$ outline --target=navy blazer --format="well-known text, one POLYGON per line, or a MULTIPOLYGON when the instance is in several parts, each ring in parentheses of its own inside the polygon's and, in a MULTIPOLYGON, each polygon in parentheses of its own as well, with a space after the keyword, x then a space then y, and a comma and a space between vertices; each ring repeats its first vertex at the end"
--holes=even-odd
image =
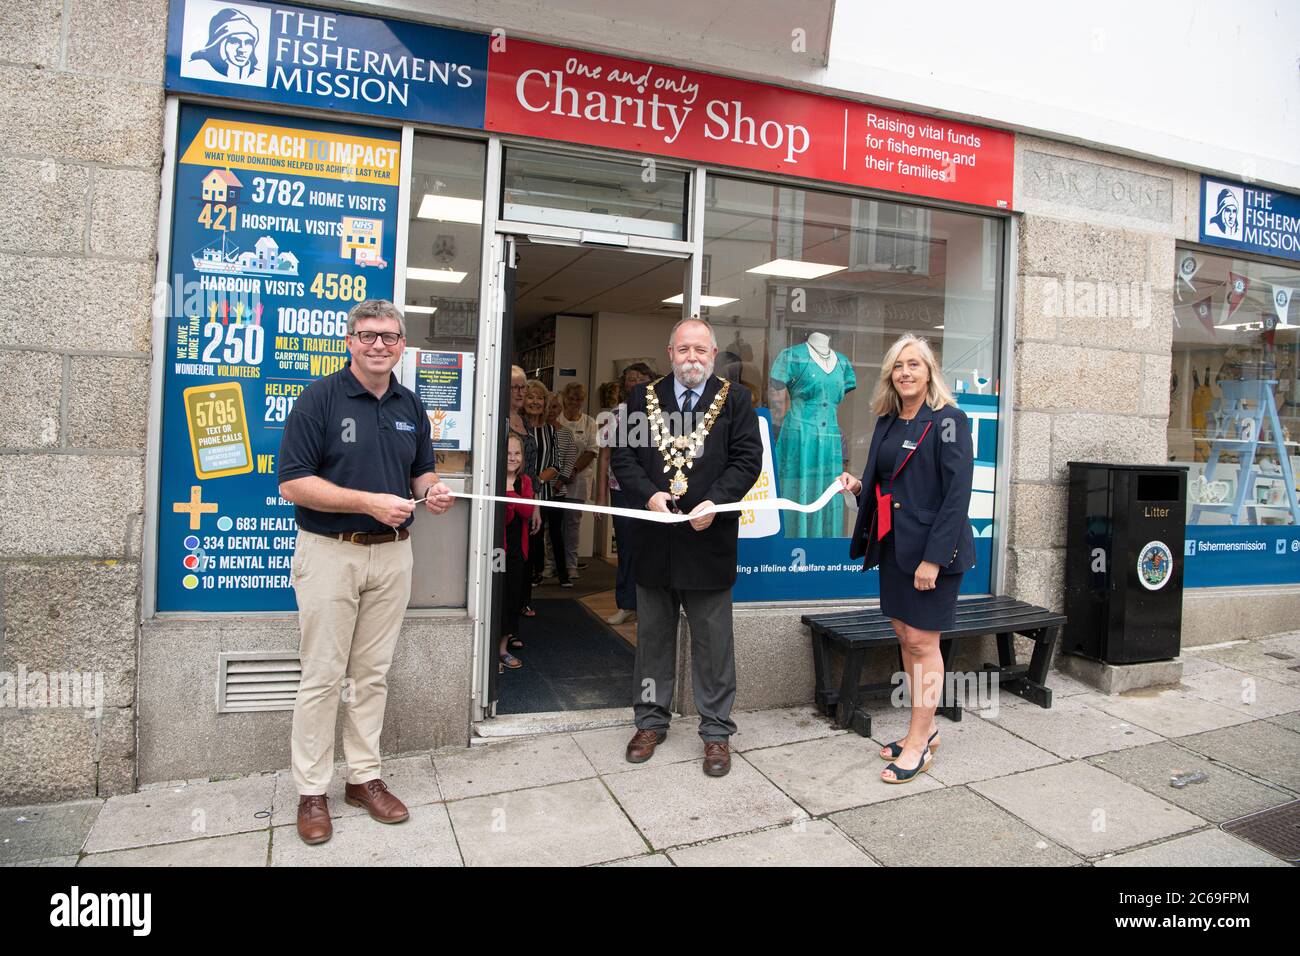
MULTIPOLYGON (((687 523, 638 523, 633 571, 637 585, 686 589, 720 589, 733 587, 737 576, 739 512, 716 514, 709 528, 697 532, 687 523)), ((757 480, 762 464, 762 441, 749 389, 734 382, 697 459, 687 474, 689 488, 678 504, 685 513, 706 499, 720 505, 741 501, 757 480)), ((658 450, 648 442, 648 427, 639 429, 644 437, 636 438, 638 420, 644 422, 647 389, 654 386, 661 408, 668 414, 678 408, 671 374, 651 384, 634 387, 626 405, 627 440, 636 447, 615 442, 611 446, 611 465, 630 507, 643 509, 653 495, 669 489, 670 475, 658 450)), ((723 384, 715 374, 709 378, 692 415, 692 426, 701 418, 723 384)))
MULTIPOLYGON (((912 574, 923 560, 939 565, 941 574, 961 574, 975 566, 974 534, 968 516, 973 478, 973 445, 969 419, 958 407, 947 405, 936 411, 924 403, 918 412, 912 429, 918 436, 925 432, 911 455, 894 477, 892 495, 892 521, 896 560, 905 573, 912 574)), ((880 544, 876 537, 877 504, 875 495, 878 451, 889 425, 898 418, 894 415, 881 415, 876 422, 858 501, 858 514, 850 542, 850 558, 866 557, 863 570, 879 565, 880 544)))

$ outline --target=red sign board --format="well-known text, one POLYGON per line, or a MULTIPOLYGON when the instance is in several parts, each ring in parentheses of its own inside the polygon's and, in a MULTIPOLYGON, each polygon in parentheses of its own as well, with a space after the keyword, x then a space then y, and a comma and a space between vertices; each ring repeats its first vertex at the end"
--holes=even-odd
POLYGON ((1012 207, 1014 134, 824 96, 604 55, 509 39, 504 50, 490 52, 485 125, 490 130, 791 175, 997 208, 1012 207))

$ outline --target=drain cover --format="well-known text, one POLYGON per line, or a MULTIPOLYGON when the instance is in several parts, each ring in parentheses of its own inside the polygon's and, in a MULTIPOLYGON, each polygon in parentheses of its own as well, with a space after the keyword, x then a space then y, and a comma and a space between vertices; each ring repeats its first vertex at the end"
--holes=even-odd
POLYGON ((1300 799, 1222 824, 1222 830, 1251 843, 1268 852, 1288 862, 1300 862, 1300 799))

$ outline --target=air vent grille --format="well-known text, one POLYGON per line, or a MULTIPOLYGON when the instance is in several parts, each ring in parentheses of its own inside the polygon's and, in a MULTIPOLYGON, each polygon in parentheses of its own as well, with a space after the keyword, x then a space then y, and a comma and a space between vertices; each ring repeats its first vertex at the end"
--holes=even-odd
POLYGON ((297 654, 290 652, 255 652, 228 652, 219 654, 218 694, 218 712, 292 711, 301 676, 301 665, 297 654))

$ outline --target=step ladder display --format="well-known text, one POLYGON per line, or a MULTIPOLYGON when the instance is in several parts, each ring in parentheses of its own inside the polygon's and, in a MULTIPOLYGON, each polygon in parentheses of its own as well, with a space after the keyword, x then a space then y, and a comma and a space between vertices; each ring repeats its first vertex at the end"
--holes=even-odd
POLYGON ((1188 523, 1195 524, 1203 512, 1228 514, 1232 524, 1258 524, 1262 512, 1289 513, 1292 524, 1300 525, 1300 515, 1294 471, 1287 446, 1300 448, 1300 443, 1285 441, 1274 397, 1275 379, 1249 379, 1238 381, 1218 381, 1221 397, 1215 400, 1212 410, 1209 440, 1210 450, 1204 474, 1206 484, 1212 481, 1223 454, 1235 454, 1239 458, 1235 493, 1232 501, 1218 504, 1198 503, 1193 506, 1188 523), (1255 484, 1260 478, 1284 483, 1287 505, 1261 504, 1255 500, 1255 484), (1265 471, 1257 460, 1262 448, 1276 453, 1280 471, 1265 471))

